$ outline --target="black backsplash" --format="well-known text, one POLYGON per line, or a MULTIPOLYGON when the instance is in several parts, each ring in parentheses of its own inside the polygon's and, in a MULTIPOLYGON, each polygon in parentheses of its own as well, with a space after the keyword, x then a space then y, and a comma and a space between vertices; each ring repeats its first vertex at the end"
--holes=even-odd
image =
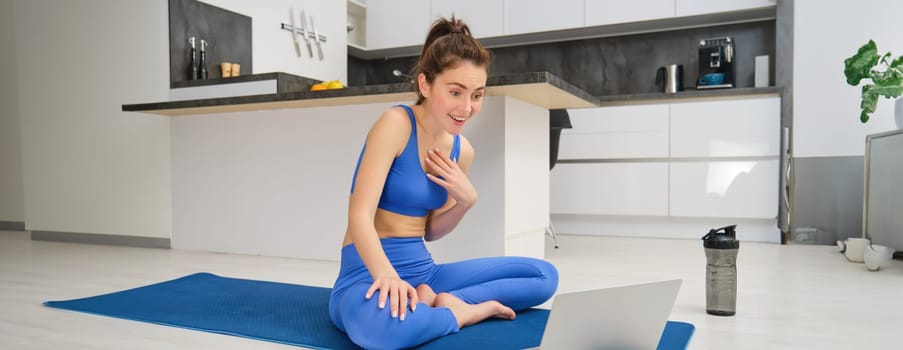
POLYGON ((243 15, 193 0, 169 0, 170 75, 171 87, 174 82, 189 80, 190 47, 189 37, 196 37, 196 46, 200 60, 200 39, 209 42, 206 51, 206 68, 208 72, 208 78, 221 78, 220 63, 225 62, 237 63, 241 65, 241 75, 252 74, 252 18, 243 15))
MULTIPOLYGON (((684 86, 688 89, 694 89, 698 70, 698 41, 702 39, 729 36, 733 37, 735 44, 735 87, 754 87, 755 56, 770 55, 770 81, 774 83, 775 33, 775 20, 639 34, 489 49, 494 55, 490 75, 539 71, 547 71, 569 82, 595 96, 603 96, 660 92, 661 88, 656 85, 656 72, 659 67, 674 63, 684 65, 684 86)), ((348 64, 348 84, 354 86, 400 82, 406 79, 391 75, 393 69, 408 73, 416 62, 417 57, 365 60, 349 57, 348 64)))

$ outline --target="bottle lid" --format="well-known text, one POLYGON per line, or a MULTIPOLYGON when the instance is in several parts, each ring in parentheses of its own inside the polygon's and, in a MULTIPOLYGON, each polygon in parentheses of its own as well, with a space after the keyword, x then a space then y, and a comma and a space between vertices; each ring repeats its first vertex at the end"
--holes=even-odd
POLYGON ((736 238, 736 225, 730 225, 720 228, 712 229, 704 236, 702 238, 705 248, 720 249, 739 249, 739 242, 736 238))

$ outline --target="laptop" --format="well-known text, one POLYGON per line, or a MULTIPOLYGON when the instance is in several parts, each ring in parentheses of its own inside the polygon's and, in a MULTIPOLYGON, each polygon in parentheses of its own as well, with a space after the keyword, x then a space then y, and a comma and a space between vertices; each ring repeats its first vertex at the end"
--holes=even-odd
POLYGON ((634 349, 649 350, 656 349, 674 304, 681 284, 681 279, 663 281, 560 294, 555 296, 539 349, 547 350, 562 349, 634 349))

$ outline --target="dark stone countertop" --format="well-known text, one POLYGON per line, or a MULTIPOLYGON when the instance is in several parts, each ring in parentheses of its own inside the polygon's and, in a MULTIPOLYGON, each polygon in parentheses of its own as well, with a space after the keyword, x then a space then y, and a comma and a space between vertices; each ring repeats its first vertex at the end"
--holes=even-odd
POLYGON ((781 95, 782 88, 773 87, 745 88, 731 88, 721 89, 699 90, 692 88, 672 94, 660 93, 647 93, 601 96, 597 97, 600 106, 635 104, 662 103, 668 103, 682 101, 712 99, 740 97, 762 95, 781 95))
MULTIPOLYGON (((303 90, 267 94, 190 100, 128 104, 122 105, 122 111, 146 112, 167 115, 201 114, 205 113, 280 108, 292 108, 309 106, 346 104, 387 101, 409 98, 413 99, 414 93, 412 84, 406 83, 359 86, 351 86, 341 89, 314 91, 303 90)), ((589 107, 598 105, 599 101, 596 97, 590 95, 583 90, 547 72, 532 72, 492 76, 487 79, 487 94, 513 96, 551 108, 589 107), (538 90, 520 89, 513 89, 509 87, 543 85, 538 90)), ((242 77, 234 78, 210 79, 234 82, 242 77)))
POLYGON ((229 84, 258 81, 271 80, 277 80, 278 92, 284 92, 308 90, 312 85, 321 82, 317 80, 291 74, 282 72, 272 72, 259 74, 241 75, 236 77, 216 78, 197 80, 176 81, 171 83, 171 88, 186 88, 204 86, 229 84))
MULTIPOLYGON (((277 93, 256 95, 131 104, 122 105, 122 111, 144 112, 171 116, 223 112, 305 107, 395 101, 415 98, 412 83, 398 83, 347 87, 342 89, 309 91, 309 86, 319 81, 284 73, 279 72, 188 82, 185 87, 222 84, 275 79, 281 82, 277 93)), ((666 103, 694 100, 733 98, 761 95, 781 95, 781 89, 777 87, 700 90, 690 89, 673 94, 657 93, 647 93, 601 96, 592 96, 583 90, 545 71, 492 76, 487 79, 488 95, 512 96, 549 108, 579 108, 620 105, 666 103)))

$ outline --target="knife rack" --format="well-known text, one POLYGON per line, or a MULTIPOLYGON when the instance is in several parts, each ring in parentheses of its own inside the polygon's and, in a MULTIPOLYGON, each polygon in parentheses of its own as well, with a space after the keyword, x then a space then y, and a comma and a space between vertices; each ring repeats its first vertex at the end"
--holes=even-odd
POLYGON ((327 38, 325 35, 319 34, 315 34, 313 31, 307 30, 299 26, 296 27, 285 23, 281 23, 281 29, 286 30, 291 32, 293 31, 297 34, 301 35, 304 38, 313 39, 311 40, 319 41, 326 44, 327 38))

